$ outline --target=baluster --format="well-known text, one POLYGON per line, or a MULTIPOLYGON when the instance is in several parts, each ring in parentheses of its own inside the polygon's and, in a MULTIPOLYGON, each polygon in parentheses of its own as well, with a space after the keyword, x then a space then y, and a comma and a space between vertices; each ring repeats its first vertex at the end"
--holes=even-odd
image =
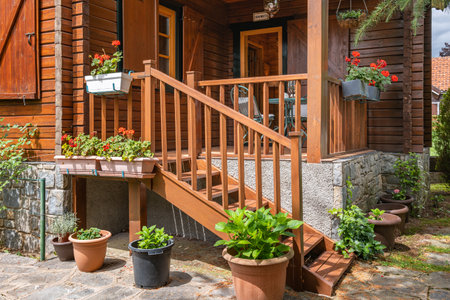
MULTIPOLYGON (((269 87, 267 82, 264 82, 263 87, 263 125, 267 127, 269 127, 269 87)), ((267 136, 264 136, 263 141, 263 150, 264 154, 268 154, 269 152, 269 141, 267 136)))
POLYGON ((301 125, 301 82, 300 80, 296 80, 295 91, 295 113, 294 111, 295 117, 295 131, 300 132, 302 128, 301 125))
POLYGON ((272 143, 273 159, 273 163, 274 185, 274 197, 275 209, 275 213, 279 213, 281 210, 281 200, 280 179, 280 144, 274 141, 272 143))
POLYGON ((167 121, 166 116, 167 118, 166 101, 166 86, 164 82, 160 81, 160 104, 161 126, 161 140, 162 162, 163 168, 166 172, 168 169, 167 145, 167 121))
POLYGON ((179 91, 175 89, 174 92, 174 101, 175 123, 175 135, 176 157, 176 172, 177 178, 178 180, 182 180, 182 169, 181 136, 181 116, 180 97, 180 93, 179 91))
MULTIPOLYGON (((226 116, 220 113, 220 148, 222 167, 221 179, 222 183, 222 203, 224 209, 228 209, 228 182, 227 159, 227 137, 226 120, 226 116)), ((225 104, 225 88, 222 84, 220 87, 220 103, 225 104)))
MULTIPOLYGON (((208 200, 212 200, 212 171, 211 148, 211 107, 210 107, 206 105, 204 106, 205 116, 205 140, 206 162, 206 192, 207 198, 208 200)), ((210 96, 211 92, 209 88, 209 95, 208 92, 208 88, 207 91, 207 95, 210 96)))
POLYGON ((149 60, 144 62, 145 66, 145 98, 144 109, 145 131, 145 135, 144 140, 151 141, 151 150, 155 153, 155 123, 156 125, 155 116, 155 101, 156 79, 151 75, 151 71, 155 66, 155 61, 149 60))
POLYGON ((101 96, 101 138, 103 141, 106 140, 106 134, 107 134, 106 130, 107 108, 106 98, 105 96, 101 96))
MULTIPOLYGON (((234 85, 233 92, 233 104, 234 110, 239 111, 239 87, 238 85, 234 85)), ((234 134, 234 153, 237 154, 238 148, 237 150, 238 145, 237 136, 237 130, 238 122, 236 121, 233 122, 234 134)))
POLYGON ((119 120, 119 100, 116 96, 114 99, 114 135, 116 135, 118 134, 119 120))
POLYGON ((94 107, 95 95, 93 94, 89 94, 89 133, 91 133, 95 131, 94 116, 94 107))
POLYGON ((145 137, 145 96, 146 92, 145 89, 145 80, 141 80, 141 89, 140 102, 140 106, 141 112, 140 110, 141 120, 140 124, 141 132, 140 136, 143 141, 145 137))
POLYGON ((262 206, 262 175, 261 154, 261 134, 255 131, 255 181, 256 187, 255 192, 256 190, 257 209, 261 208, 262 206))
MULTIPOLYGON (((252 119, 253 121, 254 117, 254 86, 251 82, 249 85, 248 92, 248 117, 252 119)), ((253 154, 254 152, 254 132, 249 127, 248 130, 248 135, 247 133, 248 139, 248 154, 253 154)))
POLYGON ((245 205, 245 181, 244 160, 244 126, 240 123, 238 123, 238 174, 239 188, 238 193, 239 207, 244 209, 245 205))
MULTIPOLYGON (((279 98, 279 108, 278 106, 279 114, 279 120, 278 124, 279 128, 279 134, 284 136, 285 132, 285 111, 286 113, 284 94, 284 82, 280 80, 279 85, 279 92, 278 90, 279 98)), ((284 146, 280 145, 280 153, 283 154, 284 152, 283 147, 284 146)), ((288 129, 286 126, 286 130, 288 129)))
POLYGON ((127 96, 127 128, 129 129, 133 129, 133 90, 132 86, 131 85, 129 93, 127 96))
POLYGON ((196 130, 196 110, 195 99, 189 96, 188 97, 188 106, 190 107, 190 111, 188 116, 189 120, 190 128, 189 127, 190 135, 190 147, 191 169, 191 184, 193 190, 197 190, 197 145, 196 147, 197 140, 196 135, 197 137, 196 130))

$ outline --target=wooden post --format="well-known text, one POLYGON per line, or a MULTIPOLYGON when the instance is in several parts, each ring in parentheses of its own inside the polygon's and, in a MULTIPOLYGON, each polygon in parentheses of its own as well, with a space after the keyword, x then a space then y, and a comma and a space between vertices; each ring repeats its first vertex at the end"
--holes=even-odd
MULTIPOLYGON (((196 153, 197 155, 201 153, 202 151, 202 116, 201 104, 199 101, 195 101, 195 109, 196 115, 195 120, 195 124, 193 124, 195 127, 196 137, 196 153)), ((186 81, 188 86, 195 89, 198 89, 198 83, 201 79, 201 72, 195 71, 188 71, 186 81)))
POLYGON ((107 123, 106 125, 107 119, 107 105, 106 96, 101 96, 101 137, 102 141, 105 141, 107 137, 107 123))
POLYGON ((155 140, 156 142, 155 133, 155 127, 156 123, 155 116, 155 98, 156 80, 151 75, 151 69, 155 67, 156 64, 154 60, 144 60, 145 70, 145 88, 144 111, 144 140, 151 141, 151 150, 155 153, 155 140))
POLYGON ((79 220, 78 223, 79 228, 86 229, 86 217, 87 213, 86 196, 86 178, 81 178, 76 176, 72 176, 72 207, 73 211, 76 215, 79 220))
MULTIPOLYGON (((303 221, 302 185, 302 171, 301 148, 302 132, 290 132, 291 142, 291 182, 292 204, 292 219, 303 221)), ((288 285, 297 290, 302 290, 302 267, 304 264, 303 227, 302 225, 299 229, 293 230, 294 235, 295 233, 293 248, 295 254, 289 269, 287 280, 288 285)))
POLYGON ((402 77, 403 85, 403 153, 409 153, 412 149, 412 82, 411 73, 413 45, 413 34, 411 28, 411 10, 406 10, 403 15, 404 24, 403 53, 403 79, 402 77))
POLYGON ((94 114, 94 107, 95 95, 93 94, 89 94, 89 134, 90 134, 95 131, 94 114))
POLYGON ((129 200, 129 240, 130 242, 139 238, 139 237, 135 234, 141 230, 142 226, 146 225, 147 222, 146 191, 145 185, 136 180, 128 180, 129 200))
POLYGON ((328 121, 327 114, 327 88, 328 66, 328 0, 308 0, 308 11, 307 20, 308 24, 307 41, 307 71, 308 75, 307 90, 308 100, 307 104, 308 118, 307 122, 308 136, 307 159, 309 163, 320 163, 321 159, 327 156, 327 125, 328 121))

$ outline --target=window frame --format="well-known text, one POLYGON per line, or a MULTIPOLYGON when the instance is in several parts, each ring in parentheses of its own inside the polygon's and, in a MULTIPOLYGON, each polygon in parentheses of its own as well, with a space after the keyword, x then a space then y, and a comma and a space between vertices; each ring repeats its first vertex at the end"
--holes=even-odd
POLYGON ((169 21, 169 35, 161 32, 158 25, 158 51, 157 55, 158 59, 158 66, 159 68, 160 58, 169 59, 169 76, 176 78, 177 76, 177 24, 176 20, 177 16, 177 11, 160 4, 158 11, 158 21, 160 16, 166 17, 169 21), (169 39, 169 55, 161 54, 160 49, 159 40, 161 36, 165 38, 169 39))

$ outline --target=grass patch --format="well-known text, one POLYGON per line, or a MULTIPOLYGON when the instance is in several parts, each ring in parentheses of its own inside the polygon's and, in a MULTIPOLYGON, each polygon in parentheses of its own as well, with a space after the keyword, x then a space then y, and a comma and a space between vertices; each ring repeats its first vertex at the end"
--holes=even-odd
POLYGON ((450 185, 449 185, 445 183, 435 183, 430 185, 430 191, 433 193, 450 193, 450 185))
POLYGON ((445 248, 434 246, 427 246, 425 249, 425 251, 429 252, 442 253, 448 253, 446 254, 450 253, 450 248, 445 248))
POLYGON ((393 253, 387 257, 386 256, 384 260, 380 260, 379 263, 384 266, 389 266, 412 270, 417 271, 426 272, 426 273, 443 271, 444 272, 450 272, 450 265, 438 265, 430 264, 422 260, 420 256, 416 257, 407 254, 393 253))
POLYGON ((421 225, 424 226, 450 226, 450 219, 448 216, 447 218, 431 219, 421 219, 421 225))

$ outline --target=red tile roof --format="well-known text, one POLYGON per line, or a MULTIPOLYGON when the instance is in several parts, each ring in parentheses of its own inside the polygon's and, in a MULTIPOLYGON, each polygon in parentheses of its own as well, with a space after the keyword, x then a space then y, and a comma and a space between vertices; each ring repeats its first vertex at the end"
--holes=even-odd
POLYGON ((446 56, 448 57, 433 57, 432 60, 432 85, 440 89, 441 90, 446 90, 450 88, 450 56, 446 56))

